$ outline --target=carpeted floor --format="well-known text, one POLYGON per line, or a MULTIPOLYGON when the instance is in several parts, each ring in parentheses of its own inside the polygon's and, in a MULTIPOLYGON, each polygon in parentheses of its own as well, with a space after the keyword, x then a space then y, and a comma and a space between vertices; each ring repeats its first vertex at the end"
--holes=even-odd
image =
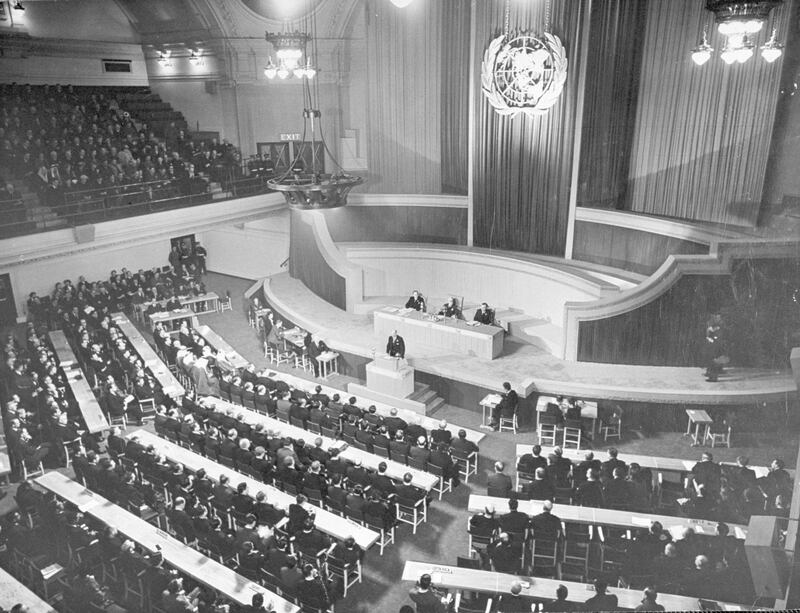
MULTIPOLYGON (((470 492, 485 493, 486 476, 495 460, 505 461, 512 475, 515 446, 517 442, 534 443, 536 439, 534 432, 522 432, 515 435, 508 433, 489 433, 481 444, 481 457, 478 476, 432 505, 427 522, 419 527, 416 535, 412 535, 411 528, 405 524, 398 528, 396 543, 388 547, 381 557, 375 548, 367 553, 364 565, 364 582, 352 588, 346 599, 336 604, 338 613, 372 613, 378 611, 393 613, 408 602, 407 593, 412 585, 399 581, 405 560, 431 561, 455 565, 457 555, 468 555, 466 524, 468 519, 467 502, 470 492)), ((230 290, 233 304, 232 313, 201 315, 201 322, 209 325, 244 356, 260 367, 267 365, 257 334, 248 326, 243 295, 245 290, 252 285, 252 281, 210 273, 207 279, 208 288, 223 295, 230 290)), ((757 437, 750 437, 749 446, 715 450, 715 457, 730 460, 743 453, 749 455, 753 464, 767 464, 773 456, 783 457, 789 466, 794 466, 797 449, 797 435, 778 426, 771 429, 763 427, 757 437)), ((663 432, 645 439, 628 432, 623 440, 613 444, 621 450, 621 458, 625 452, 693 459, 699 457, 701 450, 690 447, 688 439, 677 432, 663 432)), ((446 405, 435 414, 451 422, 474 428, 479 427, 481 415, 477 408, 465 408, 446 405)), ((13 485, 7 497, 0 502, 0 513, 4 513, 13 507, 13 485)))

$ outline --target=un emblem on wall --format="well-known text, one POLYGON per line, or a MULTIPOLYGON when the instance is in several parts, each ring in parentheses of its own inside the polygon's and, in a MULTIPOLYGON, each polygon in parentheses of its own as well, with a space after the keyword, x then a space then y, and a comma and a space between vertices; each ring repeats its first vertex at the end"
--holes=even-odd
POLYGON ((481 87, 489 103, 502 115, 513 115, 521 112, 531 115, 542 114, 555 104, 562 91, 566 79, 568 62, 565 49, 558 37, 545 32, 541 38, 528 33, 518 33, 499 36, 491 41, 484 54, 481 73, 481 87))

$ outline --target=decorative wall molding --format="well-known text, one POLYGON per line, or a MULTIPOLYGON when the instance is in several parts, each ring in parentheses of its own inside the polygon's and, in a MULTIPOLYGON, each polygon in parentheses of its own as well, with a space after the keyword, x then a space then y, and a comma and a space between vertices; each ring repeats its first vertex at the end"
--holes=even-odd
POLYGON ((741 238, 748 235, 738 231, 711 227, 702 224, 641 214, 625 211, 584 207, 576 207, 576 221, 623 227, 639 231, 667 236, 689 241, 711 245, 720 240, 741 238))
POLYGON ((348 206, 397 206, 420 207, 461 208, 468 209, 468 200, 466 196, 401 194, 376 194, 355 192, 350 194, 348 198, 348 206))

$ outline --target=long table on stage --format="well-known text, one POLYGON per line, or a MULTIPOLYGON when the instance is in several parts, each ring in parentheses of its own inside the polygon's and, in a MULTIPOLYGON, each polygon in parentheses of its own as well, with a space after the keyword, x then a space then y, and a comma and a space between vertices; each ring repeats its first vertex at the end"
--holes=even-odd
MULTIPOLYGON (((276 488, 220 464, 144 430, 139 430, 125 436, 128 440, 135 437, 146 447, 152 445, 155 450, 172 462, 182 464, 191 471, 196 472, 202 468, 211 479, 217 481, 220 475, 226 475, 234 487, 243 482, 247 484, 250 495, 254 497, 258 491, 264 491, 267 496, 267 500, 275 506, 284 510, 288 509, 289 505, 295 502, 295 497, 281 491, 276 488)), ((307 510, 316 512, 315 525, 317 529, 339 540, 343 540, 352 535, 357 544, 365 550, 375 543, 379 537, 377 533, 351 520, 306 503, 307 510)))
POLYGON ((102 432, 109 429, 109 424, 83 372, 78 366, 78 362, 62 330, 49 331, 50 339, 62 370, 83 417, 89 432, 94 433, 102 432))
POLYGON ((78 507, 80 511, 93 517, 107 525, 117 528, 119 532, 153 552, 159 546, 165 561, 202 584, 211 588, 241 605, 250 605, 254 593, 264 593, 265 602, 272 602, 277 613, 297 613, 300 609, 291 603, 177 540, 170 535, 86 488, 62 474, 52 471, 36 479, 36 483, 78 507))
POLYGON ((404 338, 407 350, 417 344, 438 347, 454 353, 470 355, 489 360, 493 359, 502 353, 504 332, 500 327, 481 324, 474 325, 463 320, 448 318, 438 318, 413 310, 385 307, 374 311, 374 332, 382 339, 388 338, 395 329, 404 338))
MULTIPOLYGON (((519 581, 523 587, 521 595, 535 600, 552 601, 560 584, 568 588, 568 601, 582 603, 594 595, 593 585, 539 577, 526 577, 488 571, 406 560, 402 576, 402 581, 417 581, 422 574, 429 574, 435 587, 481 592, 491 594, 509 594, 513 581, 519 581)), ((686 611, 701 610, 699 598, 659 593, 656 601, 668 611, 686 611)), ((642 592, 637 590, 609 587, 606 592, 617 596, 619 608, 633 610, 642 602, 642 592)), ((746 609, 739 605, 716 601, 722 610, 736 611, 746 609)))
MULTIPOLYGON (((552 514, 565 522, 629 529, 649 529, 653 521, 658 521, 676 539, 680 539, 684 528, 692 528, 696 533, 710 536, 714 536, 719 522, 681 517, 657 515, 601 508, 554 504, 552 514)), ((499 513, 507 507, 508 499, 481 495, 470 495, 467 508, 471 512, 481 512, 488 506, 494 506, 499 513)), ((532 516, 542 512, 544 501, 530 500, 519 500, 519 511, 532 516)), ((748 526, 736 524, 727 524, 732 534, 740 539, 746 539, 748 526)))
POLYGON ((179 398, 185 394, 185 389, 168 369, 167 365, 158 356, 151 346, 124 313, 113 313, 112 320, 124 335, 160 385, 164 393, 174 399, 179 398))

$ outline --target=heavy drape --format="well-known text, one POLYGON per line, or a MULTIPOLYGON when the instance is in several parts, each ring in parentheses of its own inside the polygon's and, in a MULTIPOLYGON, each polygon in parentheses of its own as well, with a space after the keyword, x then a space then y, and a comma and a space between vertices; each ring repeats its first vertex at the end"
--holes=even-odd
POLYGON ((442 39, 447 42, 442 46, 441 63, 441 159, 442 189, 443 193, 466 194, 468 178, 468 126, 470 23, 470 0, 440 0, 443 7, 442 39))
MULTIPOLYGON (((781 59, 769 65, 757 54, 745 64, 725 65, 718 56, 725 42, 713 26, 709 31, 711 44, 717 51, 710 61, 700 68, 692 62, 689 51, 697 44, 698 33, 713 19, 701 0, 671 0, 667 2, 647 2, 647 20, 635 132, 632 145, 630 178, 626 209, 659 215, 739 225, 755 225, 761 200, 781 71, 781 59)), ((786 32, 789 9, 785 6, 773 11, 779 32, 786 32)), ((757 40, 762 43, 769 33, 761 32, 757 40)))
POLYGON ((367 156, 370 178, 365 187, 366 191, 389 193, 441 193, 441 104, 442 2, 438 0, 418 0, 402 10, 385 0, 367 0, 366 5, 367 33, 367 82, 368 104, 367 156))
MULTIPOLYGON (((584 4, 568 0, 553 0, 550 31, 562 39, 569 61, 568 76, 560 99, 546 114, 534 117, 523 116, 505 117, 496 114, 477 85, 472 93, 475 98, 473 181, 474 189, 474 242, 476 246, 558 255, 563 255, 566 237, 578 81, 577 59, 584 4)), ((505 3, 499 0, 477 2, 476 17, 476 83, 480 78, 480 60, 491 39, 502 33, 505 3)), ((510 30, 531 30, 539 34, 544 31, 546 2, 511 2, 510 30)))
POLYGON ((606 0, 592 3, 590 39, 584 103, 578 195, 578 205, 605 208, 622 208, 628 179, 631 141, 634 131, 638 85, 647 3, 639 0, 606 0))

